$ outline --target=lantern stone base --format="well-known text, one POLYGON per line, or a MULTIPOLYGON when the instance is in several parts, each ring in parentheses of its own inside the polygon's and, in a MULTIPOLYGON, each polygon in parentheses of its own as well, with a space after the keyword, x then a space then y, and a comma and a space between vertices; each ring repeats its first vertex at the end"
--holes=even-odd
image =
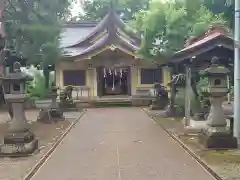
POLYGON ((199 139, 199 143, 208 149, 234 149, 238 148, 237 139, 231 135, 231 133, 224 127, 217 127, 219 128, 213 127, 209 127, 205 129, 200 132, 198 138, 199 139))
POLYGON ((65 120, 65 117, 63 115, 63 111, 58 108, 53 108, 49 109, 40 109, 39 114, 37 118, 38 123, 39 122, 46 123, 53 123, 59 121, 65 120))
POLYGON ((27 130, 23 132, 11 133, 6 134, 4 138, 4 144, 0 145, 0 156, 13 157, 13 156, 16 157, 27 156, 33 154, 38 148, 38 141, 35 137, 35 136, 31 131, 27 130))

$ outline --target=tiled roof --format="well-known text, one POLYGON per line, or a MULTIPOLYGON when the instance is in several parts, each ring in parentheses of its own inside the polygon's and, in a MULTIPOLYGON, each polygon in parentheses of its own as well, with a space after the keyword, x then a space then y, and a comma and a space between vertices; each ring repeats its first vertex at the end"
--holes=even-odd
POLYGON ((93 30, 94 26, 92 27, 64 27, 62 32, 61 35, 60 44, 60 48, 65 48, 74 45, 85 37, 93 30))
POLYGON ((71 57, 77 56, 87 58, 91 53, 95 53, 101 49, 103 49, 108 46, 115 45, 123 46, 126 51, 134 52, 139 49, 140 43, 138 37, 134 31, 130 29, 126 30, 126 26, 124 22, 119 18, 115 11, 110 10, 106 16, 100 22, 92 21, 70 22, 66 23, 62 33, 60 42, 61 42, 60 48, 63 48, 64 52, 64 56, 71 57), (105 33, 102 35, 103 31, 105 33))
POLYGON ((94 53, 105 48, 105 47, 110 46, 113 44, 117 46, 119 46, 126 50, 130 52, 135 53, 135 51, 139 50, 139 47, 136 46, 127 41, 126 39, 120 36, 116 35, 117 38, 112 40, 109 34, 106 34, 98 40, 93 44, 84 48, 78 47, 65 48, 65 51, 69 52, 64 54, 66 55, 64 56, 72 56, 72 57, 76 56, 80 56, 85 58, 92 53, 94 53))
MULTIPOLYGON (((171 57, 169 61, 170 63, 179 62, 186 60, 192 57, 197 56, 203 53, 206 53, 215 48, 217 48, 222 47, 231 51, 233 51, 234 47, 234 41, 231 37, 226 35, 223 31, 215 29, 212 31, 208 31, 204 36, 200 36, 200 39, 196 40, 186 47, 177 52, 171 57)), ((193 39, 197 39, 197 36, 196 38, 193 39)))
POLYGON ((209 41, 219 37, 221 36, 225 36, 225 35, 219 32, 217 32, 212 34, 208 36, 207 36, 200 40, 193 43, 185 48, 180 50, 181 51, 175 52, 178 53, 182 52, 188 50, 189 50, 193 48, 203 44, 209 41))

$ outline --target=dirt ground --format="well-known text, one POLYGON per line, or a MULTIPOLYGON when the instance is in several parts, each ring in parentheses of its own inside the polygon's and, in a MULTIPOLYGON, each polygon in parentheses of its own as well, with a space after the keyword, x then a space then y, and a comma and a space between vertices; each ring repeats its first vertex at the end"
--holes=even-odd
POLYGON ((180 121, 184 118, 168 118, 156 117, 155 121, 164 128, 172 133, 176 135, 189 147, 201 158, 217 173, 225 180, 240 180, 240 150, 223 150, 219 151, 211 150, 206 150, 201 147, 198 142, 197 136, 189 136, 183 135, 184 129, 182 121, 180 121))
MULTIPOLYGON (((39 112, 34 110, 30 110, 26 112, 26 116, 28 120, 30 129, 34 132, 36 136, 39 141, 39 149, 40 151, 34 155, 29 157, 19 158, 0 158, 0 179, 3 180, 19 180, 23 178, 27 173, 41 158, 51 147, 58 138, 64 133, 67 128, 72 123, 68 119, 64 121, 61 121, 55 124, 44 124, 37 122, 36 123, 37 112, 39 112)), ((9 118, 7 112, 1 112, 0 117, 0 139, 2 140, 3 136, 7 130, 9 118)))

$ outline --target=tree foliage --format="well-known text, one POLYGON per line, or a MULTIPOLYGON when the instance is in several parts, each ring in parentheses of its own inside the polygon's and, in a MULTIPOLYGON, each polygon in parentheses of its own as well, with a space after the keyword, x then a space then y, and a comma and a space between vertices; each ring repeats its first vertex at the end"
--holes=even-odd
POLYGON ((43 75, 39 72, 35 72, 34 75, 34 81, 28 82, 27 83, 27 87, 26 87, 28 95, 29 93, 30 98, 35 99, 40 99, 44 98, 45 95, 51 91, 51 90, 46 87, 45 84, 46 84, 45 80, 46 80, 43 75))
MULTIPOLYGON (((83 0, 81 3, 82 6, 85 14, 80 14, 80 19, 91 20, 97 20, 102 19, 108 10, 111 2, 112 0, 83 0)), ((145 10, 147 9, 149 4, 149 0, 119 0, 120 1, 114 3, 118 3, 116 5, 116 10, 119 15, 124 19, 126 20, 130 20, 134 18, 135 13, 141 11, 141 10, 145 10)))
POLYGON ((139 30, 143 37, 140 53, 145 57, 149 59, 163 59, 167 57, 173 53, 181 49, 184 45, 187 38, 194 36, 199 35, 205 31, 211 26, 216 25, 227 26, 227 21, 225 21, 223 14, 216 14, 212 13, 209 9, 199 3, 195 1, 187 0, 189 1, 179 1, 175 2, 171 1, 167 2, 155 1, 151 2, 150 7, 147 11, 141 12, 136 14, 135 28, 139 30))
POLYGON ((214 14, 217 14, 222 13, 225 19, 228 21, 229 25, 229 26, 232 30, 234 26, 234 0, 203 0, 204 5, 214 14))
POLYGON ((40 0, 7 0, 3 18, 6 35, 7 42, 7 46, 16 49, 18 56, 21 56, 27 59, 27 64, 33 65, 40 65, 42 69, 48 70, 49 65, 53 65, 56 60, 58 59, 61 54, 58 44, 61 28, 60 23, 68 17, 69 13, 70 0, 40 0))

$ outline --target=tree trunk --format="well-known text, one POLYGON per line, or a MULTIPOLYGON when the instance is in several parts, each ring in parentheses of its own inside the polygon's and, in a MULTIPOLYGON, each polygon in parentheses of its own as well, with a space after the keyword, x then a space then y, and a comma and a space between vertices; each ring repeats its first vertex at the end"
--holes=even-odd
POLYGON ((43 70, 43 74, 45 78, 45 88, 48 89, 49 87, 50 76, 50 72, 49 72, 48 68, 44 68, 43 70))
POLYGON ((3 85, 1 85, 0 88, 0 100, 1 106, 5 104, 6 103, 5 100, 4 96, 3 85))
POLYGON ((199 95, 197 91, 197 84, 199 81, 200 80, 199 75, 196 71, 195 73, 192 73, 191 80, 191 87, 195 96, 195 97, 199 97, 199 95))

